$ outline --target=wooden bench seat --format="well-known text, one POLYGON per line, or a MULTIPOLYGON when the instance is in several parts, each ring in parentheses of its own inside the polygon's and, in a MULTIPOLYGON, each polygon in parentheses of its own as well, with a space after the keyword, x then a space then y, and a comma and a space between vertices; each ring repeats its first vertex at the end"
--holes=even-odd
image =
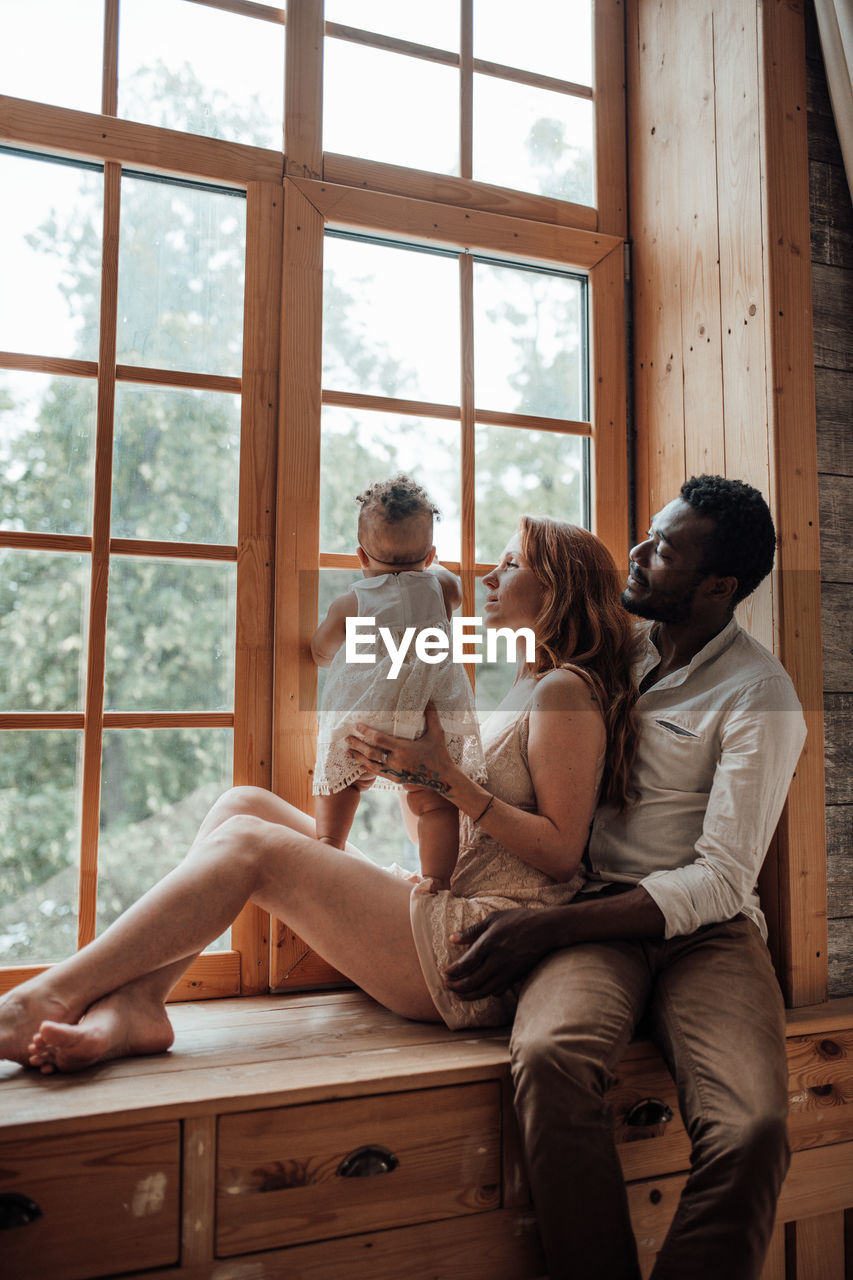
MULTIPOLYGON (((115 1274, 226 1277, 382 1280, 463 1275, 472 1280, 524 1280, 544 1273, 513 1117, 506 1032, 449 1033, 443 1027, 400 1020, 354 990, 189 1003, 171 1007, 177 1040, 169 1055, 102 1065, 78 1077, 42 1076, 5 1064, 0 1070, 0 1212, 27 1213, 11 1195, 36 1203, 41 1216, 0 1233, 0 1252, 8 1279, 56 1274, 68 1280, 115 1274)), ((780 1222, 765 1274, 768 1280, 843 1280, 845 1210, 853 1204, 853 999, 789 1014, 793 1165, 780 1202, 780 1222)), ((648 1273, 667 1228, 688 1167, 689 1145, 680 1121, 672 1081, 653 1045, 640 1040, 631 1045, 610 1095, 644 1272, 648 1273)))

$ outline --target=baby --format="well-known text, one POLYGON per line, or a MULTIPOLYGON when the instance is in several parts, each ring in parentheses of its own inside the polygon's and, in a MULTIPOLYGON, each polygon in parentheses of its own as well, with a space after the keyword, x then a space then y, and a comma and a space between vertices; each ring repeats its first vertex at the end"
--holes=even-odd
MULTIPOLYGON (((356 497, 360 507, 357 554, 365 579, 334 600, 312 640, 312 654, 318 665, 331 667, 324 690, 314 782, 317 839, 343 849, 363 790, 371 785, 373 775, 364 775, 348 753, 345 739, 359 722, 400 737, 417 738, 424 730, 424 708, 430 700, 437 707, 452 758, 478 782, 487 778, 471 686, 463 666, 447 658, 435 664, 421 661, 410 642, 397 675, 390 679, 392 656, 378 645, 375 663, 348 663, 345 658, 346 621, 354 617, 372 617, 375 631, 387 627, 397 648, 406 629, 438 628, 450 637, 450 615, 462 600, 459 579, 435 562, 432 518, 440 514, 422 487, 401 473, 388 481, 375 483, 356 497)), ((425 787, 406 791, 406 801, 417 820, 421 871, 434 888, 447 886, 458 854, 458 809, 434 790, 425 787)), ((381 779, 379 786, 396 786, 381 779)))

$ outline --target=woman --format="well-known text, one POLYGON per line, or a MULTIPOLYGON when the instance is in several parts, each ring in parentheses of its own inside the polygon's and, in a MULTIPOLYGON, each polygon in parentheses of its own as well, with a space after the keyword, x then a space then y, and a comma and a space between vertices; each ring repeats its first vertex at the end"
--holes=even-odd
MULTIPOLYGON (((458 1017, 441 995, 442 939, 437 935, 432 957, 429 938, 455 920, 431 928, 436 909, 424 893, 413 906, 417 945, 410 920, 411 884, 352 852, 334 849, 315 840, 313 820, 269 791, 238 787, 222 797, 208 814, 185 860, 89 946, 9 993, 0 1004, 0 1055, 48 1072, 76 1070, 108 1058, 165 1051, 174 1037, 163 1003, 172 987, 198 952, 225 929, 248 900, 286 921, 308 944, 379 1002, 398 1014, 427 1022, 458 1017)), ((460 872, 469 882, 458 890, 488 893, 494 866, 497 894, 508 907, 527 900, 564 901, 572 895, 597 796, 625 804, 634 745, 631 624, 619 601, 615 566, 608 552, 590 532, 546 519, 523 518, 495 570, 486 576, 488 627, 533 628, 537 643, 534 663, 519 662, 516 683, 498 711, 500 741, 513 743, 510 759, 499 749, 486 788, 465 775, 449 757, 436 714, 428 714, 426 734, 414 742, 365 730, 349 744, 363 770, 440 790, 460 810, 464 831, 460 872), (524 880, 524 895, 514 897, 510 881, 524 880)), ((496 1013, 505 1022, 513 1012, 509 1007, 496 1013)))

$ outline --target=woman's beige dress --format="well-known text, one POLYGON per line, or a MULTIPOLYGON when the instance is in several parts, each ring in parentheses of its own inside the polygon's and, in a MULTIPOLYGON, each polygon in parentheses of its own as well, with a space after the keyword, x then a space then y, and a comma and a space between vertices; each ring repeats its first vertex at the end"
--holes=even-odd
MULTIPOLYGON (((414 891, 411 898, 411 922, 420 963, 434 1002, 450 1029, 502 1025, 513 1021, 519 988, 515 986, 502 995, 474 1001, 465 1001, 444 987, 443 972, 450 963, 464 953, 465 947, 449 943, 450 935, 474 925, 493 912, 520 907, 541 907, 565 904, 573 898, 584 879, 580 872, 567 882, 557 882, 513 854, 464 815, 460 815, 460 851, 449 889, 433 893, 414 891)), ((528 698, 518 707, 509 711, 496 710, 481 727, 488 777, 486 787, 496 797, 528 812, 536 812, 536 800, 527 758, 530 711, 536 684, 531 684, 528 698)), ((600 783, 604 752, 598 763, 596 789, 600 783)))

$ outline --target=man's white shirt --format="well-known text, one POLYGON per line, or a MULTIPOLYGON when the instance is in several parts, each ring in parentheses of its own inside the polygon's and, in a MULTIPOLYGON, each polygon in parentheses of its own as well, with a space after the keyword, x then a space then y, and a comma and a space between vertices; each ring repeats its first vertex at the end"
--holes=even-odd
MULTIPOLYGON (((758 872, 775 829, 806 735, 805 720, 791 680, 778 660, 733 620, 685 666, 663 678, 640 696, 637 706, 640 723, 640 740, 633 775, 640 799, 622 813, 603 805, 596 814, 589 843, 590 878, 587 893, 611 881, 640 884, 657 903, 666 920, 665 938, 691 933, 703 925, 729 919, 743 911, 767 935, 756 891, 758 872)), ((655 624, 647 624, 646 647, 635 673, 638 682, 661 661, 651 636, 655 624)))

